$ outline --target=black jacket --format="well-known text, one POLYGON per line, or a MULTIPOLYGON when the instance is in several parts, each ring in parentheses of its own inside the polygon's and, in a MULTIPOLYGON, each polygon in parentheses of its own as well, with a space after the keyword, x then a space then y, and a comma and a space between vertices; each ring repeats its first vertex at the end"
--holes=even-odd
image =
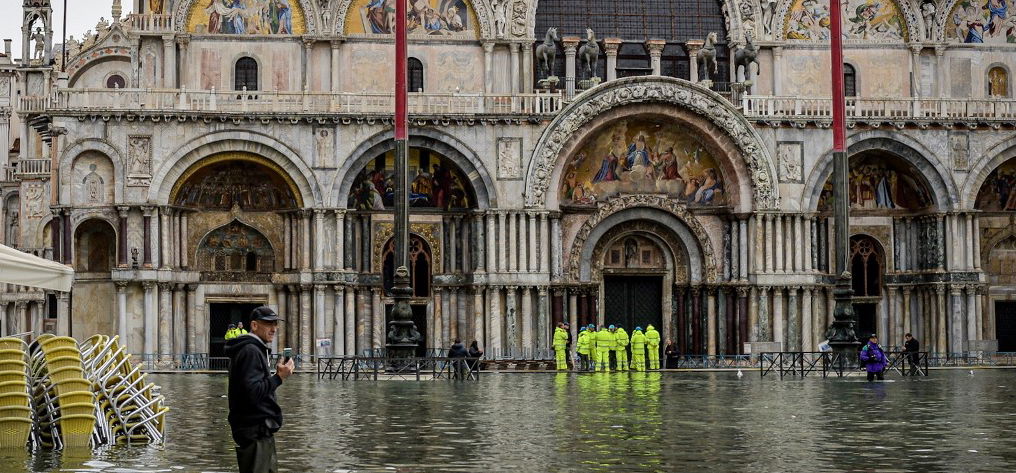
POLYGON ((226 341, 225 352, 230 359, 228 387, 229 423, 234 430, 240 428, 267 425, 271 432, 275 432, 282 426, 283 420, 281 409, 276 400, 275 390, 282 384, 282 379, 277 375, 271 374, 268 359, 271 350, 255 334, 247 334, 226 341))
POLYGON ((905 352, 910 353, 915 353, 919 352, 919 342, 914 338, 909 339, 911 340, 905 341, 904 346, 905 352))
POLYGON ((448 353, 448 358, 457 358, 461 357, 464 358, 468 356, 468 352, 462 343, 454 343, 451 347, 448 353))

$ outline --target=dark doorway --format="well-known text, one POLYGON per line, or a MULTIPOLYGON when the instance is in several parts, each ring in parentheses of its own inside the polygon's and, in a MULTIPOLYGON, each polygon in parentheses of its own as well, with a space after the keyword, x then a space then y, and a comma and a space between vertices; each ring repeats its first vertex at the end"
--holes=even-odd
POLYGON ((996 336, 998 343, 998 351, 1003 352, 1012 352, 1016 351, 1016 302, 1010 301, 995 301, 995 310, 996 336))
MULTIPOLYGON (((877 327, 877 303, 854 303, 853 308, 856 316, 857 324, 855 328, 855 334, 859 341, 866 344, 868 338, 871 334, 876 333, 877 327)), ((882 338, 886 334, 877 334, 882 338)), ((882 345, 888 341, 882 341, 882 345)))
POLYGON ((650 324, 654 325, 658 330, 662 328, 662 276, 604 276, 604 297, 605 321, 607 325, 620 323, 630 335, 636 326, 640 326, 644 329, 650 324))
MULTIPOLYGON (((210 303, 209 330, 209 357, 225 357, 224 346, 225 341, 224 337, 229 324, 235 324, 245 320, 255 308, 264 304, 248 303, 210 303)), ((245 323, 245 329, 249 329, 245 323)))
MULTIPOLYGON (((429 342, 426 338, 427 330, 427 306, 424 304, 411 304, 412 313, 412 317, 417 329, 421 336, 421 340, 416 351, 416 356, 423 357, 428 355, 428 348, 442 348, 440 347, 428 347, 429 342)), ((386 315, 385 336, 381 343, 387 343, 387 337, 388 325, 391 321, 392 304, 385 305, 386 315)))

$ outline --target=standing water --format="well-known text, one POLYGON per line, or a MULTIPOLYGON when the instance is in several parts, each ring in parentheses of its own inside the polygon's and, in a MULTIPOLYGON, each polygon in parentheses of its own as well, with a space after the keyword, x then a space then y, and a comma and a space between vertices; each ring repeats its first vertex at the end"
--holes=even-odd
MULTIPOLYGON (((768 471, 872 470, 915 471, 1016 471, 1016 445, 1011 436, 1016 429, 1016 371, 1003 370, 933 371, 931 376, 867 384, 863 379, 760 379, 754 370, 739 378, 733 373, 489 374, 478 382, 352 381, 319 381, 312 375, 295 375, 278 390, 286 424, 277 436, 280 470, 298 472, 395 470, 409 472, 438 471, 768 471)), ((225 375, 149 375, 152 381, 162 386, 169 411, 166 445, 118 447, 96 452, 0 452, 0 472, 37 471, 139 472, 144 471, 236 471, 235 459, 226 418, 225 375)))

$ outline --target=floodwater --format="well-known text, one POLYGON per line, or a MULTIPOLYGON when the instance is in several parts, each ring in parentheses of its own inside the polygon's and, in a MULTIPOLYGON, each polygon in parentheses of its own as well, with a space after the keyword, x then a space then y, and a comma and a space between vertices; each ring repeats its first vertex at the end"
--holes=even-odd
MULTIPOLYGON (((293 472, 372 471, 428 472, 433 471, 510 471, 514 472, 609 471, 965 471, 1003 472, 1016 470, 1016 370, 933 371, 928 378, 894 378, 882 383, 866 383, 863 378, 836 379, 759 377, 757 371, 747 371, 742 379, 734 373, 488 374, 478 382, 428 381, 319 381, 311 374, 295 375, 280 388, 279 399, 285 414, 285 425, 277 436, 280 470, 293 472)), ((149 376, 160 385, 170 407, 166 445, 118 447, 99 452, 0 452, 0 472, 33 471, 149 472, 158 471, 224 472, 237 470, 226 418, 225 375, 178 374, 149 376)))

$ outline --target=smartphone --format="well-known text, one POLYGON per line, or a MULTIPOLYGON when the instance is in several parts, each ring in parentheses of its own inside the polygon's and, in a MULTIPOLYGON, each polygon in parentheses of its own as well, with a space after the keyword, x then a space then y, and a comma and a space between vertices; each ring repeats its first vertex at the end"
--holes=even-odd
POLYGON ((283 362, 286 363, 292 358, 292 349, 291 347, 287 347, 283 349, 283 362))

